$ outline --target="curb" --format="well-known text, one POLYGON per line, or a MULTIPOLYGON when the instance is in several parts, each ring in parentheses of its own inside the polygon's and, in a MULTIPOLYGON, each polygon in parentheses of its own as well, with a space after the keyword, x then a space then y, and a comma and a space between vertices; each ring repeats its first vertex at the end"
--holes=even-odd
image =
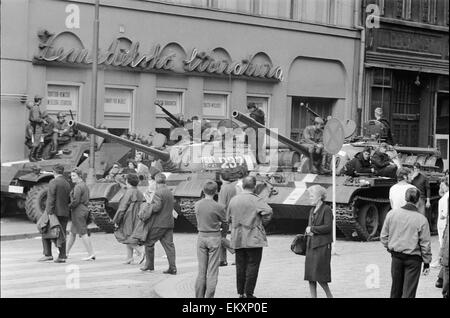
MULTIPOLYGON (((12 234, 0 235, 0 241, 7 241, 23 239, 30 239, 38 237, 42 236, 40 235, 42 234, 38 232, 34 232, 32 233, 26 233, 12 234)), ((102 232, 102 230, 100 228, 96 227, 91 227, 93 228, 88 228, 89 232, 92 233, 102 232)))
MULTIPOLYGON (((177 277, 171 277, 155 285, 153 290, 156 295, 161 298, 183 298, 186 296, 179 295, 177 292, 177 285, 181 282, 196 275, 196 273, 188 273, 177 275, 177 277)), ((194 293, 191 297, 191 298, 195 298, 195 297, 194 293)))

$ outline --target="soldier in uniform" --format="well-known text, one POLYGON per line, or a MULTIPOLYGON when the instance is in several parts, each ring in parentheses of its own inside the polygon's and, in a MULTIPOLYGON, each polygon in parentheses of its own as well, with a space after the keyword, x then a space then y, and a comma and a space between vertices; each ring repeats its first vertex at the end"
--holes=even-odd
POLYGON ((316 117, 314 121, 314 125, 307 126, 303 132, 303 137, 301 143, 308 147, 309 155, 309 167, 311 173, 323 173, 322 160, 324 156, 323 151, 324 146, 323 143, 323 134, 324 122, 322 118, 316 117))
POLYGON ((43 119, 42 112, 40 106, 43 97, 36 95, 33 102, 26 103, 29 110, 29 123, 26 129, 26 145, 30 148, 29 159, 32 163, 38 160, 37 158, 38 149, 42 147, 43 140, 42 127, 46 121, 43 119))
POLYGON ((384 126, 384 128, 381 133, 380 138, 387 142, 388 144, 392 145, 394 144, 389 121, 387 119, 383 118, 383 111, 381 107, 377 107, 374 112, 375 118, 378 121, 384 126))
POLYGON ((380 147, 376 150, 372 157, 372 163, 375 169, 376 175, 385 177, 394 178, 396 177, 397 167, 386 152, 387 150, 387 143, 381 143, 380 147))
MULTIPOLYGON (((247 103, 247 108, 249 112, 249 116, 257 122, 262 125, 265 126, 265 114, 263 110, 257 107, 256 103, 252 102, 247 103)), ((265 162, 265 133, 261 136, 259 136, 259 134, 258 130, 255 130, 256 136, 256 146, 257 151, 256 154, 256 158, 258 163, 265 162)))
POLYGON ((67 115, 63 112, 59 112, 57 115, 57 121, 54 125, 53 134, 53 144, 52 151, 51 151, 53 154, 57 152, 58 146, 60 144, 64 144, 70 141, 71 137, 73 136, 73 132, 67 121, 65 120, 66 116, 67 115))

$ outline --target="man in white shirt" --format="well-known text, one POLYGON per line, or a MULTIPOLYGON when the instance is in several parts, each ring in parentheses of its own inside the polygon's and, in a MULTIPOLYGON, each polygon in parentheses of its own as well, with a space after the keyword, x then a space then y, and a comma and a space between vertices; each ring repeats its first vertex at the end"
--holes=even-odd
POLYGON ((406 192, 409 188, 414 188, 416 187, 408 183, 409 174, 411 173, 411 170, 407 168, 400 168, 397 172, 397 177, 398 183, 394 185, 390 188, 389 194, 389 198, 391 206, 391 209, 398 209, 402 207, 406 204, 405 196, 406 192))

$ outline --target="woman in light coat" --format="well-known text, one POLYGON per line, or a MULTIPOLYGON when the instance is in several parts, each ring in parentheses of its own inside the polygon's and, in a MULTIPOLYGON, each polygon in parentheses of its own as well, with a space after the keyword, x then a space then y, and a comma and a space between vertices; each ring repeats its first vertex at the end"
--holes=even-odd
POLYGON ((134 260, 133 257, 133 251, 135 251, 139 259, 139 263, 142 263, 144 259, 144 254, 141 247, 139 248, 137 239, 134 239, 132 236, 139 222, 138 213, 141 205, 145 200, 143 195, 137 188, 139 181, 137 174, 127 174, 127 188, 126 192, 120 201, 119 206, 113 220, 116 226, 115 235, 118 242, 125 244, 127 251, 127 257, 124 264, 132 264, 134 260))

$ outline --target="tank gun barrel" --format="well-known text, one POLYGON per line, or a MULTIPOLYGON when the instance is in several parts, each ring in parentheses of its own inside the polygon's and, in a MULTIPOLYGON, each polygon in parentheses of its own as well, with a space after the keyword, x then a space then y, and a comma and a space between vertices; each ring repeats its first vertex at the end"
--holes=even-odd
POLYGON ((169 123, 175 127, 183 127, 183 126, 179 119, 166 109, 163 107, 161 102, 157 101, 156 100, 154 104, 160 107, 160 109, 170 118, 166 118, 166 119, 169 123))
POLYGON ((257 122, 251 118, 243 114, 236 110, 232 111, 232 117, 237 120, 238 120, 248 126, 257 129, 263 129, 268 136, 272 136, 277 137, 279 141, 287 146, 293 150, 301 153, 307 156, 309 155, 308 148, 280 134, 273 132, 272 130, 257 122))
POLYGON ((170 154, 166 152, 158 150, 152 147, 149 147, 139 143, 121 138, 121 137, 111 134, 82 123, 71 120, 69 122, 69 126, 75 129, 104 138, 104 139, 112 141, 123 145, 143 152, 151 155, 164 161, 168 161, 170 158, 170 154))

